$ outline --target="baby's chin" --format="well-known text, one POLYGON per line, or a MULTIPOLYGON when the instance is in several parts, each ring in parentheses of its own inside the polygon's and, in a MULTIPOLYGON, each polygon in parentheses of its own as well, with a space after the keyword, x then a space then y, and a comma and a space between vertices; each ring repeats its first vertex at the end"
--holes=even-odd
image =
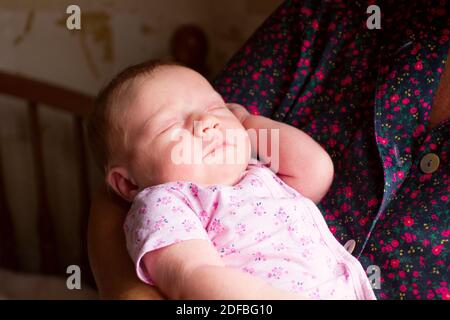
POLYGON ((239 182, 246 170, 248 163, 244 163, 240 164, 235 164, 231 165, 227 164, 203 165, 184 166, 179 175, 174 172, 169 176, 164 178, 160 183, 166 183, 178 181, 186 181, 191 182, 203 187, 206 187, 214 185, 220 185, 233 186, 239 182))
POLYGON ((242 178, 244 173, 245 173, 245 168, 243 168, 239 170, 235 170, 233 173, 229 173, 221 175, 220 174, 216 175, 213 179, 209 179, 204 183, 200 183, 201 185, 206 187, 214 185, 220 185, 233 186, 237 184, 242 178))
POLYGON ((243 161, 231 164, 216 164, 211 166, 205 165, 204 184, 206 185, 212 185, 216 184, 232 186, 236 184, 241 179, 243 174, 247 168, 249 162, 247 158, 243 161))

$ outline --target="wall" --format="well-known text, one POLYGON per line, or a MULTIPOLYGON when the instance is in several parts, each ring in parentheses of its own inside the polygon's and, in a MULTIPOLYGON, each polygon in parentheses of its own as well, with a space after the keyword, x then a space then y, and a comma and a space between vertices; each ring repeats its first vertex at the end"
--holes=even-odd
MULTIPOLYGON (((0 0, 0 70, 16 73, 63 86, 92 95, 116 73, 128 65, 152 58, 170 58, 169 45, 170 37, 177 26, 187 23, 195 23, 205 31, 210 45, 210 51, 207 62, 211 78, 217 73, 264 19, 280 4, 282 0, 176 0, 156 1, 84 0, 70 1, 60 0, 18 1, 0 0), (82 12, 82 31, 70 31, 65 27, 66 9, 69 4, 78 4, 82 12)), ((10 207, 13 210, 22 269, 35 272, 38 267, 37 237, 35 224, 36 218, 36 198, 31 157, 30 135, 28 128, 27 110, 24 103, 13 98, 0 96, 0 149, 3 156, 3 178, 6 183, 10 207)), ((77 200, 78 195, 76 171, 78 165, 73 161, 74 151, 71 118, 44 106, 40 113, 44 138, 48 180, 52 195, 50 203, 54 217, 58 224, 58 242, 64 265, 69 265, 78 259, 80 252, 78 234, 77 200)), ((92 173, 93 188, 100 183, 98 173, 92 173)))

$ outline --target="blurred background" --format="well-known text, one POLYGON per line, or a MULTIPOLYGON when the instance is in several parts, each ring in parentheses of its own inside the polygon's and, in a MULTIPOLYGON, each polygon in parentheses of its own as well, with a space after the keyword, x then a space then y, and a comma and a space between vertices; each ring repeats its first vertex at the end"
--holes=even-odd
POLYGON ((126 66, 150 59, 173 59, 189 64, 211 80, 272 11, 280 4, 281 0, 170 0, 161 1, 79 0, 74 1, 56 0, 0 0, 0 267, 0 298, 96 298, 95 287, 86 270, 86 255, 83 236, 90 196, 102 181, 86 148, 82 124, 91 99, 108 80, 126 66), (70 265, 80 265, 86 277, 82 280, 94 289, 66 290, 66 268, 70 265), (66 26, 67 6, 77 4, 81 10, 81 30, 68 30, 66 26))

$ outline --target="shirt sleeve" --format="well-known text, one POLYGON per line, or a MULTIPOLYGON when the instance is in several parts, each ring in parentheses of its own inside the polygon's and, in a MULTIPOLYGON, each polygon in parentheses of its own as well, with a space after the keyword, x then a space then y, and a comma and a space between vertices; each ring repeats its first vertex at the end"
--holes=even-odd
POLYGON ((160 186, 146 189, 137 195, 129 212, 125 220, 124 229, 126 237, 127 249, 135 265, 137 274, 140 279, 147 284, 154 285, 154 284, 143 263, 142 258, 146 253, 183 241, 195 239, 209 239, 208 235, 199 217, 194 211, 189 204, 189 199, 179 190, 174 187, 160 186))

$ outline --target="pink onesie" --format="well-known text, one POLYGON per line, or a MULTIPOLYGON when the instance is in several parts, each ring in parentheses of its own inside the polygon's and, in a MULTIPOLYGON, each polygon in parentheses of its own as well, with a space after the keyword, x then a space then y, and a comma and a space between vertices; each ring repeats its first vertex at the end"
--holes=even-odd
POLYGON ((128 250, 136 268, 138 277, 144 282, 153 285, 150 275, 146 271, 141 260, 146 253, 181 241, 193 239, 203 239, 210 240, 220 254, 226 265, 254 275, 263 279, 275 287, 304 294, 313 299, 375 299, 370 283, 359 261, 354 257, 337 241, 329 230, 321 213, 314 203, 286 184, 269 169, 260 164, 251 164, 242 175, 238 183, 233 186, 216 185, 204 187, 185 181, 172 182, 147 188, 137 195, 124 224, 128 250))

